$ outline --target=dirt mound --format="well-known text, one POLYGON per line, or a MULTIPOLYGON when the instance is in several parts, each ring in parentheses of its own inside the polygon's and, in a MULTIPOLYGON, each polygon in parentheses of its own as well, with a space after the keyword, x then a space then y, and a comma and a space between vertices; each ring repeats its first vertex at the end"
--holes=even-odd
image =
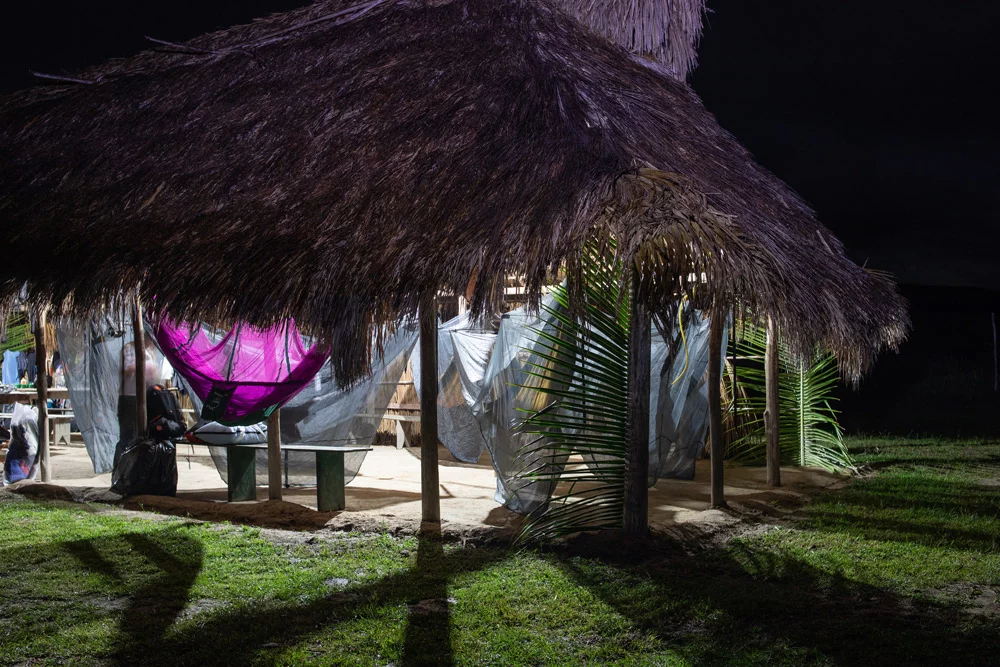
POLYGON ((225 503, 159 496, 140 495, 127 497, 122 501, 122 506, 130 510, 151 511, 215 522, 224 521, 242 524, 250 524, 263 527, 293 530, 317 530, 324 527, 336 514, 331 512, 320 512, 298 504, 280 500, 270 500, 262 502, 234 503, 225 503))
POLYGON ((27 497, 40 498, 73 502, 77 499, 73 495, 69 490, 62 486, 52 484, 36 482, 31 480, 21 480, 7 487, 8 491, 27 497))

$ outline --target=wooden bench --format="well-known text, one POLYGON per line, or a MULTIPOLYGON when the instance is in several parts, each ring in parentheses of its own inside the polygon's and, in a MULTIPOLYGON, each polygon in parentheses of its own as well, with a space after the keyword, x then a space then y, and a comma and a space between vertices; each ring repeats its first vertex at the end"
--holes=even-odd
MULTIPOLYGON (((63 444, 67 445, 71 444, 71 422, 74 418, 73 413, 63 412, 53 412, 51 407, 47 418, 49 433, 49 441, 50 445, 63 444)), ((0 413, 0 419, 12 419, 14 413, 0 413)))
POLYGON ((387 410, 408 413, 406 414, 392 414, 386 413, 380 414, 360 414, 356 417, 371 418, 380 418, 384 420, 392 421, 396 422, 396 449, 402 449, 405 445, 410 444, 408 435, 403 425, 405 423, 420 423, 420 418, 419 414, 420 408, 419 404, 388 403, 387 410))
MULTIPOLYGON (((316 458, 317 497, 318 510, 322 512, 343 510, 345 506, 345 478, 344 453, 370 451, 372 447, 357 445, 327 447, 304 445, 282 445, 281 452, 315 452, 316 458)), ((225 446, 227 450, 228 498, 230 502, 256 500, 256 450, 267 450, 267 443, 258 444, 218 445, 211 446, 225 446)))

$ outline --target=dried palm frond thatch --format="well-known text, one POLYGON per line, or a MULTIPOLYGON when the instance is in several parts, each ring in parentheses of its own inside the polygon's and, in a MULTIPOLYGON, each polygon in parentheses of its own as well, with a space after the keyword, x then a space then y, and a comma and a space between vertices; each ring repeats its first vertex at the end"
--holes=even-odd
POLYGON ((709 114, 692 90, 644 58, 613 44, 544 0, 371 0, 358 5, 332 0, 176 45, 169 45, 74 76, 81 82, 47 86, 0 98, 0 223, 8 254, 26 260, 6 263, 0 275, 0 303, 28 286, 32 299, 87 313, 141 284, 143 302, 178 317, 266 324, 288 317, 331 338, 340 377, 352 378, 366 368, 372 326, 415 312, 422 293, 441 288, 463 293, 476 274, 473 306, 480 314, 499 305, 505 275, 524 275, 529 294, 537 297, 548 271, 578 256, 585 240, 601 229, 636 257, 643 280, 641 296, 665 315, 679 292, 688 293, 697 306, 735 302, 776 319, 790 348, 807 355, 817 343, 835 352, 847 373, 858 373, 884 346, 897 344, 907 329, 905 306, 891 283, 853 265, 836 239, 791 189, 759 165, 709 114))
POLYGON ((556 4, 598 33, 633 52, 653 59, 663 64, 672 75, 682 80, 694 69, 697 58, 697 47, 702 33, 703 17, 706 11, 705 0, 555 0, 556 4))

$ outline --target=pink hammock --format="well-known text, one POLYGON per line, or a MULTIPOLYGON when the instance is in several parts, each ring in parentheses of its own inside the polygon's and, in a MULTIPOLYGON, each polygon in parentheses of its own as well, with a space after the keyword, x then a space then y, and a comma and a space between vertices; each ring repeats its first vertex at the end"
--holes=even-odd
POLYGON ((241 323, 220 338, 210 336, 204 327, 175 322, 164 319, 155 325, 154 333, 163 354, 188 383, 190 387, 203 402, 202 418, 230 425, 248 425, 263 421, 269 414, 292 398, 312 380, 329 357, 329 347, 315 345, 307 351, 303 346, 301 337, 292 320, 262 331, 241 323))

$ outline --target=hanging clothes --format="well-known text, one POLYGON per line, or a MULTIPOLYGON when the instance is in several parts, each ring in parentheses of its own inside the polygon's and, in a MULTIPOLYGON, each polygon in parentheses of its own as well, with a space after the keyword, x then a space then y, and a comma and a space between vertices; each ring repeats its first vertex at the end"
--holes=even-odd
POLYGON ((2 373, 2 383, 6 385, 16 385, 19 379, 18 368, 18 359, 19 353, 11 350, 7 350, 3 352, 2 373))
POLYGON ((26 353, 26 358, 25 356, 27 378, 29 383, 34 383, 36 376, 36 356, 34 351, 26 353))

